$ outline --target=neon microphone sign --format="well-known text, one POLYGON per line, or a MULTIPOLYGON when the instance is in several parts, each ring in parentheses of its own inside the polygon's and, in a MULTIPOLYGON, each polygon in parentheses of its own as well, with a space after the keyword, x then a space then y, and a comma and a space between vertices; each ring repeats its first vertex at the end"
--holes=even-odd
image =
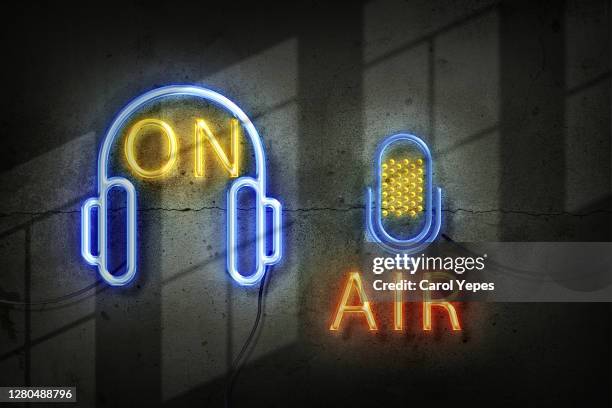
MULTIPOLYGON (((366 238, 389 253, 406 255, 418 253, 427 248, 437 237, 441 228, 442 218, 441 203, 442 189, 433 185, 433 160, 427 144, 417 136, 405 133, 400 133, 385 138, 377 148, 374 162, 375 188, 368 188, 366 194, 366 238), (386 223, 393 229, 404 236, 398 237, 387 230, 386 223), (390 153, 394 146, 403 146, 398 153, 390 153)), ((362 317, 370 331, 378 331, 378 325, 359 272, 350 272, 348 276, 329 329, 334 332, 340 330, 345 316, 362 317), (359 301, 355 304, 348 304, 352 295, 359 301)), ((424 292, 422 307, 423 331, 432 331, 432 307, 446 310, 453 331, 461 331, 461 326, 456 309, 450 302, 426 297, 424 292)), ((396 283, 390 284, 399 287, 394 289, 393 310, 393 331, 404 331, 404 303, 399 286, 403 279, 402 274, 397 272, 396 283)))
POLYGON ((375 164, 376 183, 375 188, 376 195, 373 199, 373 193, 371 188, 367 188, 366 201, 366 223, 368 238, 376 243, 388 252, 412 254, 423 250, 437 237, 441 226, 441 188, 432 186, 432 158, 428 146, 419 138, 411 134, 401 133, 386 138, 379 146, 376 153, 375 164), (424 219, 424 224, 420 230, 411 237, 403 238, 396 238, 386 230, 382 220, 387 217, 408 218, 411 222, 421 215, 424 219), (416 147, 418 153, 400 158, 391 158, 383 163, 384 154, 395 144, 406 143, 416 147))
MULTIPOLYGON (((256 168, 254 177, 242 176, 233 181, 227 193, 227 250, 226 267, 229 274, 238 284, 245 286, 255 285, 262 279, 268 267, 277 264, 282 258, 281 220, 282 208, 279 201, 266 195, 267 176, 265 151, 260 136, 248 116, 234 103, 217 92, 197 86, 178 85, 158 88, 141 95, 132 101, 119 112, 106 133, 98 156, 97 183, 98 196, 86 199, 81 209, 81 255, 87 263, 96 267, 103 280, 113 286, 126 286, 136 277, 138 256, 137 209, 138 200, 136 190, 132 182, 123 177, 109 176, 108 166, 111 150, 121 131, 135 114, 150 103, 182 96, 190 97, 207 102, 231 114, 231 125, 233 165, 225 154, 205 121, 199 118, 195 123, 196 153, 195 177, 203 177, 203 141, 208 140, 232 178, 238 176, 238 162, 239 148, 236 138, 238 126, 243 128, 253 147, 256 168), (248 275, 241 274, 238 267, 238 230, 237 226, 238 194, 242 189, 252 189, 256 198, 256 232, 255 271, 248 275), (127 194, 126 221, 126 267, 122 274, 114 274, 109 271, 108 236, 108 226, 109 192, 113 189, 123 190, 127 194), (92 253, 92 211, 97 208, 97 254, 92 253), (266 210, 272 211, 271 248, 267 248, 266 237, 266 210)), ((172 127, 159 119, 145 119, 135 124, 126 138, 125 151, 127 161, 134 171, 144 177, 154 178, 161 175, 174 165, 178 151, 178 143, 172 127), (169 148, 168 161, 157 170, 145 170, 135 161, 134 142, 140 131, 147 127, 156 127, 167 137, 169 148)))

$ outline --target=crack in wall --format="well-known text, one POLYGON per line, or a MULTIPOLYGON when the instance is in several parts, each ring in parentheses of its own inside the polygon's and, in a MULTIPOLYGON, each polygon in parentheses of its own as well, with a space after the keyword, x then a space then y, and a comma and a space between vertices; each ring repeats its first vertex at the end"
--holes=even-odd
POLYGON ((460 208, 455 209, 444 209, 441 211, 452 213, 464 212, 472 214, 500 213, 505 214, 512 214, 532 216, 536 217, 547 216, 560 216, 583 217, 599 214, 608 214, 612 213, 612 210, 606 209, 598 209, 586 212, 571 212, 567 211, 549 212, 527 211, 522 210, 500 209, 476 210, 460 208))
MULTIPOLYGON (((611 214, 612 210, 606 209, 598 209, 586 212, 572 212, 568 211, 546 212, 506 209, 484 209, 454 208, 441 210, 446 213, 456 214, 462 212, 476 215, 493 213, 512 214, 531 216, 537 217, 544 216, 560 216, 585 217, 600 214, 611 214)), ((314 207, 292 208, 283 208, 283 212, 295 213, 320 212, 328 211, 333 212, 348 212, 357 210, 362 211, 366 207, 362 205, 354 205, 356 206, 334 207, 314 207)), ((25 211, 16 211, 0 213, 0 218, 5 218, 15 216, 30 216, 35 217, 70 214, 76 214, 80 213, 80 209, 72 210, 25 211)), ((198 208, 188 207, 181 208, 163 207, 146 207, 137 209, 138 212, 152 212, 156 211, 177 212, 199 212, 208 210, 212 211, 216 210, 226 212, 226 208, 218 206, 203 206, 198 208)), ((254 211, 255 207, 241 208, 238 211, 254 211)), ((125 211, 125 207, 113 208, 113 212, 125 211)))

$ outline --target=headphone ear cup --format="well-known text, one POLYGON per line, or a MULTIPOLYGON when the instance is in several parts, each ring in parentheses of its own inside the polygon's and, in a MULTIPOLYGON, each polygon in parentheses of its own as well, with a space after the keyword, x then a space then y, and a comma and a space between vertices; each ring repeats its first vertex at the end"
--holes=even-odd
POLYGON ((99 219, 98 238, 100 251, 99 256, 98 268, 101 276, 107 283, 113 286, 122 286, 128 284, 135 276, 137 269, 137 238, 136 229, 137 225, 136 198, 136 191, 132 183, 126 179, 121 177, 114 177, 107 180, 100 193, 99 202, 99 219), (109 270, 108 257, 108 231, 109 227, 108 212, 110 207, 109 192, 115 188, 124 190, 126 194, 126 200, 125 253, 125 271, 121 274, 115 275, 109 270))
POLYGON ((227 245, 227 271, 237 283, 246 286, 257 284, 262 278, 266 271, 266 267, 278 263, 282 256, 282 227, 281 223, 282 209, 280 202, 276 199, 265 196, 265 188, 261 182, 251 177, 242 177, 233 182, 228 192, 227 245), (237 226, 237 195, 240 190, 247 187, 253 189, 255 193, 256 209, 256 253, 257 265, 256 270, 253 274, 246 276, 240 273, 237 266, 238 251, 237 226), (271 254, 267 255, 266 246, 266 208, 272 209, 273 221, 272 230, 273 238, 271 254))
POLYGON ((251 286, 257 284, 261 279, 265 272, 265 202, 261 191, 262 187, 259 181, 251 177, 241 177, 233 182, 228 192, 227 233, 227 270, 231 277, 239 284, 243 286, 251 286), (238 215, 238 192, 246 187, 254 190, 256 199, 256 231, 255 235, 256 249, 256 271, 250 275, 244 275, 239 272, 238 261, 240 249, 239 249, 237 221, 238 215))

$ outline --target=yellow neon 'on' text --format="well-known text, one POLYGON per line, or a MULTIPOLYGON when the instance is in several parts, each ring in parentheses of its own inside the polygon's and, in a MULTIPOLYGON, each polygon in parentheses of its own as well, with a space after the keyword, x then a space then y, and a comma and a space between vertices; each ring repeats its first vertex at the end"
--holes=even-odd
POLYGON ((143 119, 135 124, 131 129, 125 141, 125 151, 127 162, 134 170, 139 175, 146 178, 154 178, 159 177, 171 169, 174 165, 177 159, 178 145, 177 137, 171 127, 165 121, 154 119, 143 119), (142 129, 146 127, 153 127, 161 129, 168 141, 168 155, 166 163, 157 169, 153 170, 148 170, 141 167, 136 160, 135 147, 135 142, 142 129))
POLYGON ((196 120, 195 129, 195 177, 204 177, 205 173, 204 141, 208 140, 213 148, 222 165, 228 172, 232 178, 238 177, 239 173, 240 153, 240 148, 238 140, 238 135, 240 126, 237 119, 233 118, 230 121, 230 137, 231 141, 230 148, 230 152, 232 156, 233 162, 231 162, 207 124, 203 119, 196 120))

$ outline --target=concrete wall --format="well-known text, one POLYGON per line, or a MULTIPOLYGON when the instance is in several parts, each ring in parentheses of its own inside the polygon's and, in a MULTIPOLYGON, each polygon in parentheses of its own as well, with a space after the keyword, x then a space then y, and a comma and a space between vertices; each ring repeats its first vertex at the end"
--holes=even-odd
MULTIPOLYGON (((8 60, 1 132, 3 137, 0 214, 1 297, 18 303, 52 299, 51 303, 0 305, 0 385, 76 385, 81 406, 130 406, 138 401, 153 405, 222 405, 226 375, 250 330, 257 308, 257 289, 233 286, 225 272, 224 197, 190 185, 187 177, 139 195, 140 263, 139 279, 127 290, 97 285, 95 269, 85 266, 79 255, 79 205, 95 192, 96 150, 112 117, 131 98, 154 87, 176 82, 202 84, 219 90, 243 106, 264 138, 268 160, 270 194, 284 202, 285 260, 270 272, 263 321, 248 363, 235 385, 233 400, 237 405, 260 402, 273 406, 339 404, 358 393, 359 405, 442 401, 473 397, 518 402, 539 398, 567 402, 610 397, 610 307, 606 304, 465 304, 461 311, 465 330, 454 336, 441 317, 433 334, 422 333, 418 307, 407 309, 408 330, 400 335, 385 329, 374 335, 355 325, 338 335, 328 329, 345 273, 359 267, 364 245, 364 189, 372 183, 371 162, 376 143, 393 132, 407 130, 422 136, 434 150, 436 183, 444 187, 444 234, 456 241, 610 241, 610 224, 610 7, 608 2, 405 2, 380 0, 337 7, 317 5, 262 7, 253 10, 171 4, 156 8, 137 3, 118 10, 37 6, 16 7, 3 31, 8 60), (89 286, 89 290, 67 299, 62 296, 89 286)), ((391 309, 381 304, 381 322, 388 327, 391 309)))

